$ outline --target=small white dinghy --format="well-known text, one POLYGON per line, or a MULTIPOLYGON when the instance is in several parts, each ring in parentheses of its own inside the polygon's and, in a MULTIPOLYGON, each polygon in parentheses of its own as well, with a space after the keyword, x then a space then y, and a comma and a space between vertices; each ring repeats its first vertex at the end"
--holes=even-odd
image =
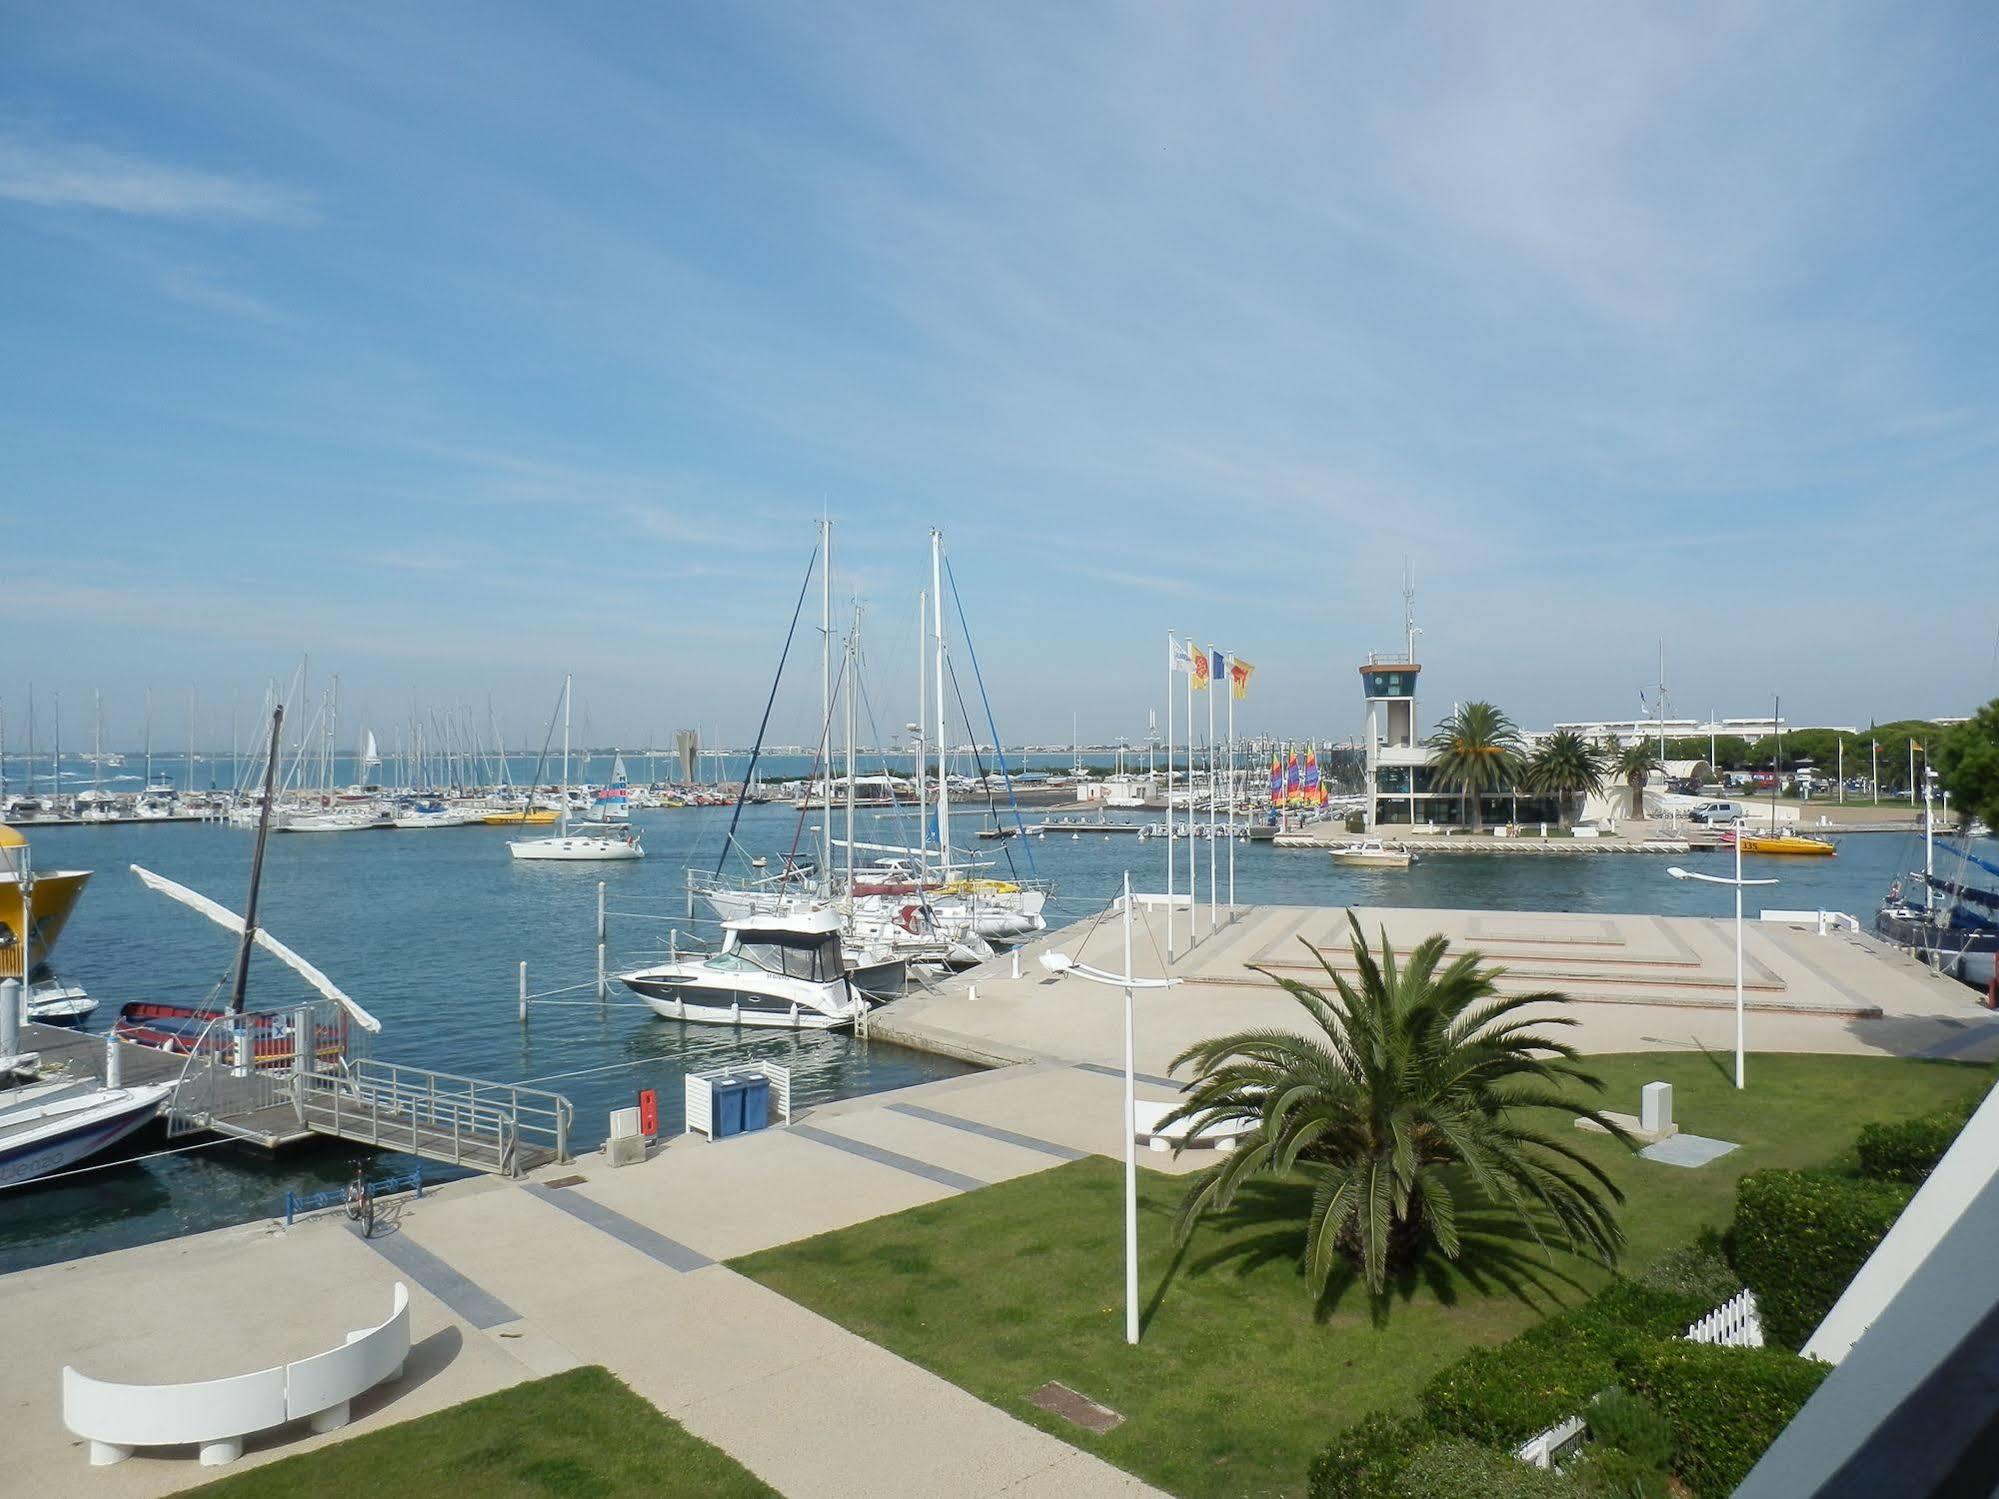
POLYGON ((1332 861, 1343 866, 1374 868, 1408 868, 1416 862, 1416 856, 1406 845, 1399 843, 1388 844, 1377 838, 1371 838, 1334 846, 1331 851, 1332 861))

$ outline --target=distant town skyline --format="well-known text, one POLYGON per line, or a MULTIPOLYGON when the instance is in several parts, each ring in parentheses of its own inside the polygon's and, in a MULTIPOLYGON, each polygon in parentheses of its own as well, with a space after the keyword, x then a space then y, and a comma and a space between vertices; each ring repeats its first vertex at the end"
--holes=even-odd
MULTIPOLYGON (((1359 729, 1358 661, 1400 643, 1403 558, 1414 559, 1425 723, 1478 696, 1528 726, 1639 710, 1663 638, 1677 716, 1764 714, 1774 692, 1801 723, 1963 713, 1999 692, 1992 457, 1999 448, 1999 305, 1988 295, 1999 30, 1981 7, 1575 6, 1536 13, 1349 6, 1228 12, 1180 4, 889 11, 862 5, 357 8, 353 6, 13 7, 0 135, 0 274, 11 356, 0 364, 0 616, 15 647, 0 672, 10 750, 24 740, 26 688, 62 693, 65 745, 88 742, 92 688, 105 692, 108 743, 134 745, 147 685, 161 734, 179 739, 190 684, 209 743, 309 650, 317 684, 340 671, 345 727, 491 699, 511 743, 539 737, 566 669, 592 740, 637 744, 687 726, 752 739, 822 512, 835 520, 837 627, 864 600, 870 700, 884 728, 914 716, 915 610, 931 525, 942 527, 993 710, 1008 740, 1139 739, 1164 700, 1168 629, 1243 655, 1259 668, 1238 727, 1340 738, 1359 729)), ((772 731, 795 743, 813 737, 815 641, 802 632, 772 731)))

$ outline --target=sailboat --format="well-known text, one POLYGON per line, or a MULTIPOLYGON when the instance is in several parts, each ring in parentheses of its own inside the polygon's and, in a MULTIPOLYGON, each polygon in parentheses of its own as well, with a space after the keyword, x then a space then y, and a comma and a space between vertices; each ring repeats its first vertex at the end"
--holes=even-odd
POLYGON ((1910 874, 1909 883, 1921 887, 1921 901, 1897 879, 1874 920, 1876 933, 1885 940, 1910 951, 1928 965, 1993 994, 1995 983, 1995 963, 1999 961, 1999 890, 1968 882, 1969 870, 1976 869, 1999 878, 1999 863, 1974 853, 1968 845, 1955 849, 1960 866, 1956 878, 1939 878, 1936 869, 1930 786, 1926 777, 1924 791, 1924 869, 1910 874))
POLYGON ((563 771, 560 804, 560 824, 556 835, 542 838, 509 840, 508 846, 512 859, 532 861, 591 862, 633 860, 645 857, 638 833, 628 826, 604 822, 581 823, 572 829, 568 817, 572 679, 566 675, 563 697, 563 771))
POLYGON ((1773 726, 1776 738, 1776 752, 1773 768, 1770 829, 1767 834, 1757 834, 1740 825, 1731 834, 1739 840, 1743 853, 1781 856, 1828 857, 1836 855, 1837 847, 1832 841, 1791 831, 1780 831, 1777 822, 1777 799, 1784 777, 1782 758, 1782 729, 1777 707, 1773 706, 1773 726))

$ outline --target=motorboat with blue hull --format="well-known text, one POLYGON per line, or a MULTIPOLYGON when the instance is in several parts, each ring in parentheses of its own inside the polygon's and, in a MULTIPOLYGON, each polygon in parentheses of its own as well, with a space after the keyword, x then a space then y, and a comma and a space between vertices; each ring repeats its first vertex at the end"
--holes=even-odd
POLYGON ((174 1090, 168 1083, 124 1088, 72 1088, 59 1083, 36 1085, 0 1095, 0 1187, 23 1184, 67 1170, 115 1146, 153 1121, 174 1090))
POLYGON ((850 1026, 870 1008, 868 989, 881 989, 890 979, 882 972, 863 980, 848 970, 841 938, 843 915, 829 906, 756 916, 725 923, 722 948, 712 954, 686 958, 618 975, 620 981, 663 1018, 701 1023, 788 1029, 838 1029, 850 1026))
POLYGON ((1968 845, 1954 848, 1946 844, 1943 851, 1959 860, 1959 874, 1954 878, 1937 875, 1932 857, 1926 857, 1926 869, 1910 874, 1908 884, 1920 888, 1920 900, 1904 898, 1903 881, 1897 880, 1874 922, 1878 936, 1911 952, 1930 967, 1982 990, 1992 990, 1999 953, 1999 890, 1971 882, 1974 869, 1999 877, 1999 863, 1972 851, 1968 845))

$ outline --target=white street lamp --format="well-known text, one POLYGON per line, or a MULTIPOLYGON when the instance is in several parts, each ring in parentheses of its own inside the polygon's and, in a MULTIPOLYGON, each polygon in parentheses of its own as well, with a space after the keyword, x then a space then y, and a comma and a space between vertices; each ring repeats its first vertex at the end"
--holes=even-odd
POLYGON ((1742 875, 1742 828, 1739 822, 1734 830, 1735 860, 1735 875, 1733 879, 1689 871, 1676 866, 1667 870, 1671 878, 1731 886, 1735 892, 1735 1085, 1738 1090, 1744 1089, 1744 1012, 1743 889, 1752 886, 1767 886, 1779 883, 1775 878, 1745 880, 1742 875))
POLYGON ((1140 988, 1153 989, 1171 987, 1178 980, 1139 978, 1133 971, 1133 906, 1129 871, 1125 872, 1122 903, 1124 973, 1115 974, 1080 963, 1062 951, 1046 951, 1038 957, 1042 968, 1059 979, 1073 975, 1092 982, 1121 987, 1124 1001, 1124 1063, 1123 1126, 1125 1149, 1125 1236, 1126 1342, 1133 1346, 1139 1341, 1134 1038, 1133 1013, 1133 991, 1140 988))

